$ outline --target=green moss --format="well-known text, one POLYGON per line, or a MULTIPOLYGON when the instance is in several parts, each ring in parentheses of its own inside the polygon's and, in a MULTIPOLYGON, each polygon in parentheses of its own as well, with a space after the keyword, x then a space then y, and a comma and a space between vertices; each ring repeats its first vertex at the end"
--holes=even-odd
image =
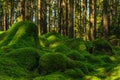
POLYGON ((18 22, 12 25, 10 29, 7 29, 9 30, 5 32, 6 35, 4 37, 0 42, 0 46, 9 46, 14 48, 27 47, 38 47, 39 45, 38 32, 37 27, 34 23, 27 21, 20 21, 22 22, 18 22))
POLYGON ((54 48, 61 44, 62 42, 63 44, 63 41, 67 38, 65 36, 61 36, 61 35, 55 32, 52 32, 45 34, 41 36, 40 37, 40 44, 44 47, 54 48))
POLYGON ((79 38, 75 39, 70 39, 66 40, 65 45, 69 47, 70 49, 75 50, 83 51, 86 50, 86 46, 83 40, 79 38))
POLYGON ((98 54, 104 54, 113 55, 114 54, 111 46, 109 42, 103 39, 96 39, 93 43, 94 46, 93 53, 98 54))
MULTIPOLYGON (((19 66, 18 66, 16 62, 8 58, 2 57, 0 57, 0 76, 4 76, 14 77, 18 77, 25 76, 23 77, 27 76, 27 71, 19 66)), ((0 77, 0 78, 1 78, 2 77, 0 77)))
POLYGON ((83 60, 85 60, 84 55, 83 55, 79 52, 75 50, 70 51, 67 55, 67 56, 73 60, 85 61, 83 60))
POLYGON ((20 66, 24 68, 29 70, 33 70, 38 66, 39 62, 39 53, 36 49, 32 48, 19 48, 21 49, 17 49, 11 52, 6 54, 5 56, 6 56, 13 60, 20 66))
POLYGON ((33 80, 69 80, 71 79, 67 79, 61 74, 49 74, 51 75, 42 76, 34 78, 33 80))
POLYGON ((67 68, 67 64, 66 60, 67 62, 67 58, 64 54, 56 53, 46 53, 45 55, 41 56, 39 66, 39 72, 43 74, 49 73, 57 71, 63 71, 67 68))
POLYGON ((67 45, 62 44, 60 45, 59 45, 53 49, 55 53, 56 52, 67 53, 71 50, 66 46, 67 45))
POLYGON ((82 71, 81 69, 76 68, 74 69, 67 69, 64 73, 64 74, 73 78, 74 78, 74 79, 83 77, 85 75, 82 71))

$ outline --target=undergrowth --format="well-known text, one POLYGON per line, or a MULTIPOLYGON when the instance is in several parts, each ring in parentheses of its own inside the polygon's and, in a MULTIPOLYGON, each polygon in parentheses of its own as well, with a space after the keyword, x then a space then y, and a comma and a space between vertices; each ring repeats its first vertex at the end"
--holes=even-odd
POLYGON ((46 34, 39 36, 38 37, 38 33, 37 26, 33 23, 29 21, 22 21, 16 23, 12 25, 10 29, 9 29, 5 32, 0 32, 0 80, 111 80, 119 80, 120 78, 119 71, 120 73, 120 47, 111 45, 107 40, 101 39, 97 39, 91 42, 92 41, 84 41, 84 40, 80 38, 75 39, 77 38, 69 39, 69 38, 59 34, 55 32, 50 32, 46 34))

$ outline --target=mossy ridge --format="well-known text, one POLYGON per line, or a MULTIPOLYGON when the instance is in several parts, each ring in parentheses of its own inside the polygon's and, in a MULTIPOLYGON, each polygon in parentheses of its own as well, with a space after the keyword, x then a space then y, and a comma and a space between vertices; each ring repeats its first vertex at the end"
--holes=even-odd
POLYGON ((67 67, 67 58, 64 54, 58 53, 48 53, 44 54, 43 56, 41 56, 39 64, 39 73, 42 74, 46 74, 58 71, 64 71, 67 67))
POLYGON ((27 21, 20 21, 22 22, 18 22, 12 25, 12 27, 6 31, 6 35, 7 34, 4 38, 0 43, 1 43, 0 46, 9 46, 14 48, 21 47, 26 47, 26 46, 30 47, 30 46, 34 47, 38 47, 39 46, 39 42, 38 33, 37 27, 33 22, 27 21))

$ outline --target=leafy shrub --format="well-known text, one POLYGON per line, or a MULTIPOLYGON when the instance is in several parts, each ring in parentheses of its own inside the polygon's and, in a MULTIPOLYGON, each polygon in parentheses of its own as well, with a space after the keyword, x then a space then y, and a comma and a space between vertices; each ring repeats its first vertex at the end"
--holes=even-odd
POLYGON ((39 72, 44 74, 53 72, 58 71, 64 71, 65 70, 67 66, 67 62, 65 61, 67 61, 67 57, 63 54, 57 53, 48 53, 44 54, 42 57, 41 55, 39 66, 39 72))
POLYGON ((97 39, 93 42, 94 46, 93 52, 97 54, 104 54, 113 55, 114 54, 111 46, 108 41, 107 41, 103 39, 97 39))
POLYGON ((35 69, 38 65, 39 63, 39 54, 37 50, 33 48, 19 48, 21 49, 17 49, 5 55, 15 61, 18 65, 26 69, 31 70, 35 69))
POLYGON ((79 61, 84 60, 85 60, 84 56, 79 52, 75 50, 70 51, 67 55, 70 59, 75 60, 81 60, 79 61))

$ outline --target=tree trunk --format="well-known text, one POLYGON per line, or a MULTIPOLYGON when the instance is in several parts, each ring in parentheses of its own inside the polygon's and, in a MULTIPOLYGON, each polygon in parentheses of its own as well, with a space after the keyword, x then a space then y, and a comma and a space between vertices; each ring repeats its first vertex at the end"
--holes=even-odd
POLYGON ((68 36, 69 38, 73 38, 74 36, 74 30, 73 25, 74 27, 74 21, 73 17, 74 13, 74 1, 73 0, 69 0, 68 9, 68 16, 69 14, 68 21, 69 19, 68 24, 68 31, 69 29, 68 36))
POLYGON ((4 10, 3 14, 4 12, 4 31, 8 30, 7 29, 7 2, 5 0, 3 4, 4 5, 3 12, 4 10))
POLYGON ((21 14, 21 18, 24 22, 25 18, 25 0, 20 0, 21 5, 20 10, 21 14))
POLYGON ((107 0, 103 0, 103 34, 104 38, 107 38, 108 36, 108 21, 107 8, 107 0))
POLYGON ((89 31, 89 38, 92 42, 95 38, 95 36, 93 35, 95 35, 94 31, 95 33, 94 29, 95 31, 95 5, 93 4, 95 4, 94 0, 90 0, 89 3, 90 12, 89 13, 89 22, 90 26, 89 31))

